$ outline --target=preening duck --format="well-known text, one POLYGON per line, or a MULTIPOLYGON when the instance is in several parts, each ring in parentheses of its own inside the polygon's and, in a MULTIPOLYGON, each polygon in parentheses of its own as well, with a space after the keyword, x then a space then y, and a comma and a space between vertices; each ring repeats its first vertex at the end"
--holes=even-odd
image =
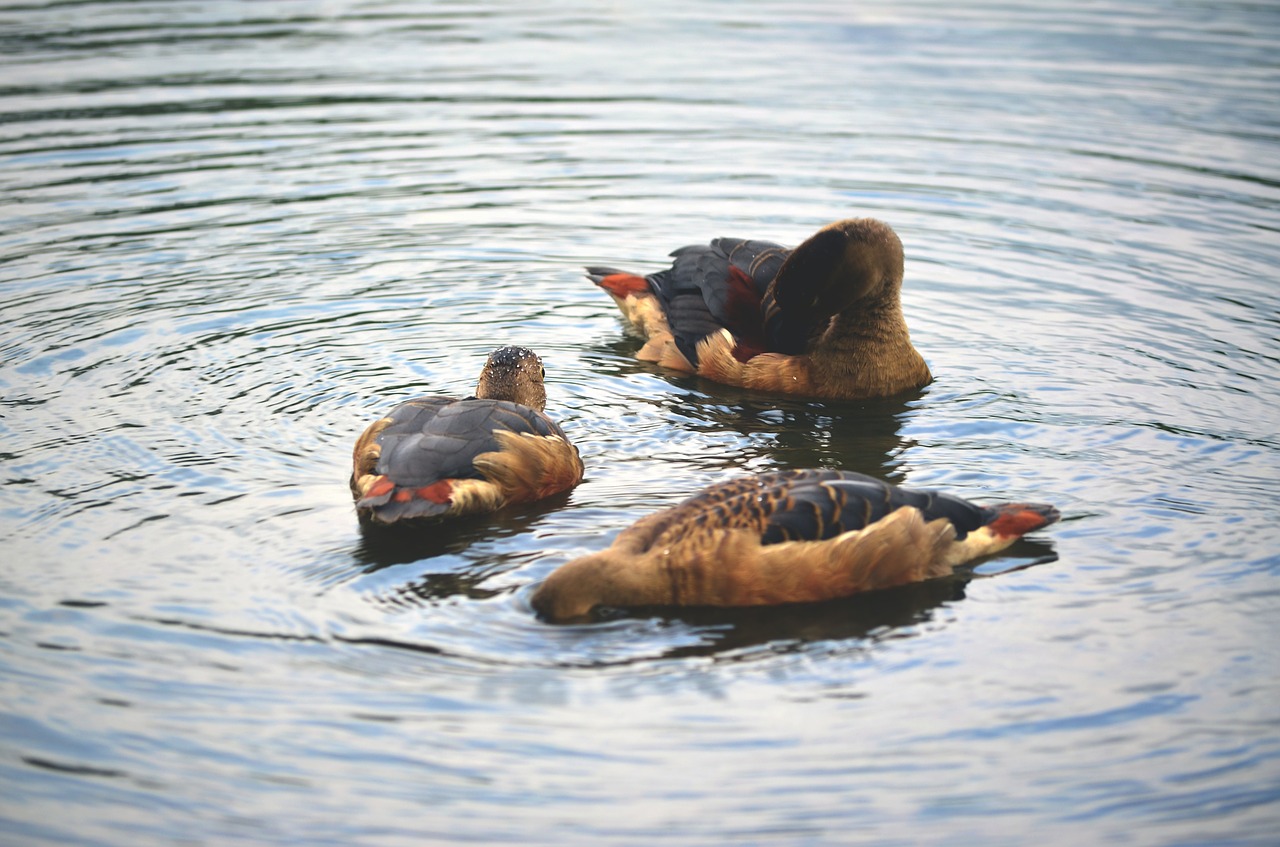
POLYGON ((647 339, 637 358, 731 385, 816 398, 857 399, 889 396, 928 385, 932 378, 927 364, 911 343, 900 300, 905 258, 900 239, 886 223, 865 217, 833 222, 792 250, 767 241, 724 238, 675 250, 672 267, 645 277, 607 267, 587 267, 588 277, 612 296, 627 319, 647 339))
POLYGON ((493 511, 510 504, 534 501, 574 487, 582 480, 584 469, 578 453, 559 426, 543 413, 546 400, 542 360, 526 347, 506 346, 491 353, 482 371, 474 397, 464 399, 431 397, 405 401, 368 427, 355 443, 350 484, 359 518, 363 523, 389 524, 408 519, 441 517, 493 511))
POLYGON ((538 614, 549 621, 585 620, 596 607, 701 606, 736 607, 822 601, 947 575, 959 565, 1002 550, 1022 535, 1057 521, 1060 513, 1050 504, 1002 503, 984 506, 939 492, 898 487, 861 474, 831 470, 793 470, 746 477, 714 485, 678 505, 647 516, 620 533, 608 549, 565 563, 535 590, 531 601, 538 614))

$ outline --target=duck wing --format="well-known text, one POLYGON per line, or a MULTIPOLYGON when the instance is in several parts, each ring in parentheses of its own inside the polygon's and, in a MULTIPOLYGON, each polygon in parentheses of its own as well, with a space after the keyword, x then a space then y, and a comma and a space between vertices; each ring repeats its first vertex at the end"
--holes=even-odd
POLYGON ((954 528, 957 540, 996 518, 996 510, 936 491, 901 488, 868 476, 847 472, 837 472, 828 478, 803 477, 774 484, 765 495, 767 519, 761 533, 761 543, 766 545, 790 541, 826 540, 850 531, 861 530, 885 518, 902 507, 912 507, 920 512, 926 523, 943 517, 954 528))
POLYGON ((369 427, 357 443, 352 484, 358 510, 374 510, 382 523, 408 517, 425 517, 449 512, 450 480, 482 479, 486 476, 476 464, 477 457, 503 450, 501 433, 553 436, 568 441, 560 427, 539 411, 513 402, 477 399, 421 398, 403 402, 382 419, 369 427))
POLYGON ((760 307, 761 299, 789 251, 773 242, 719 237, 706 245, 689 245, 673 251, 673 267, 646 277, 650 288, 660 301, 678 349, 696 367, 697 361, 696 345, 704 338, 726 327, 733 333, 746 358, 764 350, 763 318, 760 307))
POLYGON ((654 544, 668 543, 701 529, 748 529, 758 532, 762 546, 790 541, 821 541, 875 524, 906 505, 919 511, 926 523, 943 517, 953 526, 957 540, 964 539, 968 533, 996 521, 1004 512, 1003 505, 984 506, 938 491, 899 487, 859 473, 827 469, 812 469, 770 473, 737 479, 712 486, 670 510, 662 526, 654 534, 654 544))

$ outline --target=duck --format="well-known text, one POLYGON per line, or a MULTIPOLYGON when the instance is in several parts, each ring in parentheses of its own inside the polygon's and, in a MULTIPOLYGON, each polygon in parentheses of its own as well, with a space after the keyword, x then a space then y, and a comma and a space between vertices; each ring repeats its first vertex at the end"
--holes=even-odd
POLYGON ((603 609, 646 607, 750 607, 825 601, 950 575, 958 566, 1003 550, 1021 536, 1059 520, 1059 510, 1048 504, 1003 502, 983 506, 939 491, 900 487, 863 474, 831 469, 802 469, 751 475, 712 485, 675 506, 650 514, 619 533, 608 548, 570 561, 557 568, 533 591, 530 603, 539 617, 552 622, 589 621, 603 609))
POLYGON ((769 241, 722 238, 677 249, 670 268, 644 276, 608 267, 586 267, 588 279, 610 294, 626 319, 646 341, 636 357, 672 370, 739 387, 819 399, 852 400, 886 397, 921 388, 932 382, 931 370, 911 341, 900 301, 905 259, 901 240, 889 225, 872 217, 831 222, 792 250, 769 241))
POLYGON ((575 487, 583 479, 584 467, 577 449, 557 424, 546 415, 545 369, 540 357, 525 347, 510 345, 495 349, 487 358, 472 398, 424 397, 404 401, 365 429, 354 445, 350 485, 361 524, 384 525, 424 518, 441 518, 495 511, 508 505, 533 502, 575 487))

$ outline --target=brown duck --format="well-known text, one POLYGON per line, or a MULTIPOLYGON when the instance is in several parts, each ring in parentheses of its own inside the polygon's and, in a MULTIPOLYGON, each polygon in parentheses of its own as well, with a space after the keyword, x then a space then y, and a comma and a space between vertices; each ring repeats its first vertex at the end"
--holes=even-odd
POLYGON ((680 606, 734 607, 822 601, 947 575, 958 565, 1002 550, 1024 534, 1057 521, 1060 512, 1045 504, 1005 503, 982 506, 942 493, 898 487, 861 474, 831 470, 792 470, 742 478, 712 486, 682 503, 644 518, 621 532, 608 549, 566 563, 552 573, 533 595, 532 604, 541 617, 552 621, 587 620, 595 607, 680 606))
POLYGON ((493 511, 506 505, 534 501, 574 487, 582 480, 584 468, 578 453, 558 425, 543 413, 546 399, 542 359, 526 348, 508 345, 491 353, 482 371, 474 397, 462 399, 432 397, 408 400, 368 427, 355 443, 351 484, 358 516, 363 523, 389 524, 408 519, 441 517, 493 511))
POLYGON ((925 362, 911 343, 900 300, 905 260, 900 239, 889 226, 875 219, 841 220, 824 227, 792 251, 767 241, 722 238, 677 249, 671 268, 644 277, 606 267, 587 267, 588 278, 610 293, 629 322, 647 339, 637 358, 734 386, 819 398, 858 399, 888 396, 922 387, 933 379, 925 362))

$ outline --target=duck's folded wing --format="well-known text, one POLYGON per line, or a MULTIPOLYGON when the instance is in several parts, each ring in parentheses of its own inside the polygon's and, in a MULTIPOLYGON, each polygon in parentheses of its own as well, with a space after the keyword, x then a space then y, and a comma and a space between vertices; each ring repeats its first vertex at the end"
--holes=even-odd
POLYGON ((565 437, 559 427, 544 415, 528 407, 505 401, 470 399, 439 406, 405 410, 405 415, 383 431, 379 439, 382 446, 377 472, 388 476, 401 486, 424 486, 441 479, 479 478, 480 474, 474 464, 476 456, 502 449, 495 433, 501 431, 565 437))
POLYGON ((746 347, 756 354, 763 350, 763 328, 760 300, 787 251, 768 241, 720 238, 706 245, 691 245, 674 250, 672 268, 649 276, 650 287, 661 302, 678 349, 696 367, 698 341, 726 327, 746 347))
POLYGON ((779 269, 790 253, 790 249, 769 241, 748 239, 718 238, 711 241, 711 246, 726 256, 731 267, 735 268, 750 280, 757 302, 775 278, 779 269))
POLYGON ((903 507, 910 507, 920 512, 926 523, 941 518, 952 525, 959 539, 996 517, 994 510, 940 492, 900 488, 870 477, 847 473, 824 479, 806 479, 775 487, 768 495, 768 513, 761 540, 765 544, 802 540, 824 540, 850 531, 863 529, 882 520, 903 507))

